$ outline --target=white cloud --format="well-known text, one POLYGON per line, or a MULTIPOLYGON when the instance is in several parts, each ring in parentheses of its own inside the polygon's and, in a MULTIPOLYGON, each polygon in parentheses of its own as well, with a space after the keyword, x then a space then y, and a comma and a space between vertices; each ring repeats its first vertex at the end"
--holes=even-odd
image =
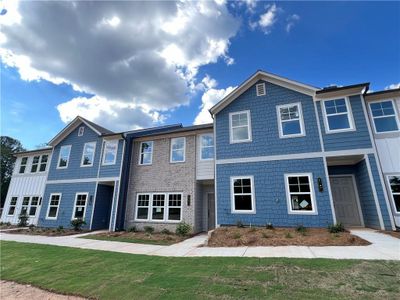
POLYGON ((272 27, 275 23, 277 20, 277 14, 280 9, 275 5, 277 4, 274 4, 267 6, 267 9, 265 13, 261 15, 259 20, 257 24, 266 34, 270 33, 272 27))
POLYGON ((385 87, 385 90, 394 89, 396 89, 400 88, 400 82, 398 83, 391 84, 385 87))
POLYGON ((194 124, 201 124, 208 123, 212 122, 212 118, 209 112, 209 109, 215 105, 215 104, 221 100, 227 95, 233 91, 236 87, 237 86, 233 87, 229 87, 225 89, 217 89, 211 88, 209 89, 203 94, 202 99, 201 110, 194 120, 194 124))
POLYGON ((289 16, 287 19, 286 32, 288 32, 289 33, 296 23, 300 20, 300 16, 296 14, 292 14, 294 15, 289 16))

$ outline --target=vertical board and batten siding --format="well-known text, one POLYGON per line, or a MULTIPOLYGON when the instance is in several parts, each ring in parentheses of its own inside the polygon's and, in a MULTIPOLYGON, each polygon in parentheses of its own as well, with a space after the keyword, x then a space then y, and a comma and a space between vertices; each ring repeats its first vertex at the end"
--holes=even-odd
MULTIPOLYGON (((266 89, 266 96, 257 96, 255 85, 251 87, 216 115, 216 151, 217 155, 216 159, 224 159, 261 156, 315 152, 321 151, 317 120, 312 97, 265 81, 266 89), (301 102, 305 128, 305 136, 293 138, 280 138, 276 106, 301 102), (249 109, 251 118, 252 142, 236 143, 230 144, 229 113, 243 111, 249 109)), ((260 81, 255 84, 265 82, 260 81)))
MULTIPOLYGON (((102 161, 103 157, 100 158, 100 164, 99 177, 119 177, 120 175, 120 171, 121 165, 122 155, 124 144, 124 140, 120 139, 118 143, 117 157, 116 160, 115 164, 111 165, 102 165, 102 161)), ((104 146, 102 150, 104 153, 104 146)))
MULTIPOLYGON (((214 179, 214 160, 201 160, 201 138, 202 134, 198 134, 200 135, 197 135, 197 139, 196 162, 196 179, 199 180, 207 180, 214 179)), ((210 134, 214 134, 211 130, 210 134)))
POLYGON ((354 121, 355 131, 332 133, 327 134, 326 131, 323 113, 322 112, 323 106, 321 101, 317 101, 316 105, 317 105, 318 114, 320 123, 325 150, 326 151, 346 150, 372 148, 372 142, 369 134, 367 122, 365 116, 361 97, 358 95, 354 96, 350 96, 349 101, 351 108, 354 121))

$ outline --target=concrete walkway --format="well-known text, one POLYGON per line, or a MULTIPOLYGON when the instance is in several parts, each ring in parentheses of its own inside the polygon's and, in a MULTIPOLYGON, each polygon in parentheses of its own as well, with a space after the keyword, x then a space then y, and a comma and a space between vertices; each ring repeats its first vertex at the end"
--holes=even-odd
POLYGON ((205 256, 246 257, 279 257, 302 258, 322 258, 345 259, 366 259, 389 260, 400 260, 400 239, 389 236, 370 229, 357 229, 350 232, 372 243, 370 246, 329 246, 319 247, 297 246, 267 247, 221 247, 217 248, 204 246, 207 240, 207 234, 201 234, 176 244, 169 246, 165 246, 119 242, 95 240, 80 238, 87 234, 59 237, 36 236, 7 233, 1 232, 0 237, 1 241, 2 240, 72 247, 78 248, 109 251, 124 253, 153 255, 162 256, 187 257, 205 256))

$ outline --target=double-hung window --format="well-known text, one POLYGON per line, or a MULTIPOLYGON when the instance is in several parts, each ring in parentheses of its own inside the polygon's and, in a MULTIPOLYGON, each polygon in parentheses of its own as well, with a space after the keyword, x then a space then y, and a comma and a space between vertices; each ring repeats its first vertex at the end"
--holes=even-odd
POLYGON ((254 191, 253 176, 244 176, 242 177, 231 177, 231 183, 232 205, 232 213, 255 213, 255 202, 254 191))
POLYGON ((312 175, 308 173, 302 174, 285 174, 285 183, 287 194, 288 212, 292 214, 315 214, 316 212, 312 179, 312 175))
POLYGON ((71 145, 65 145, 67 146, 62 146, 60 149, 58 162, 57 167, 58 168, 67 168, 68 166, 71 149, 71 145))
POLYGON ((77 193, 76 196, 73 214, 72 219, 80 219, 84 220, 85 216, 86 207, 88 194, 86 193, 77 193))
POLYGON ((136 219, 139 220, 148 220, 149 216, 148 216, 150 204, 150 194, 138 194, 137 197, 137 208, 136 219))
POLYGON ((186 138, 184 137, 181 137, 177 138, 172 138, 171 141, 171 145, 170 162, 173 163, 185 162, 185 150, 186 138))
POLYGON ((233 143, 247 142, 251 141, 251 130, 250 111, 240 111, 242 112, 238 112, 230 113, 230 142, 233 143))
POLYGON ((390 186, 391 193, 394 206, 396 213, 400 213, 400 174, 397 176, 389 176, 388 178, 390 186))
POLYGON ((36 215, 38 207, 40 203, 39 197, 32 197, 30 201, 29 214, 30 217, 34 217, 36 215))
POLYGON ((200 135, 200 160, 210 160, 214 159, 214 140, 213 135, 211 132, 210 134, 206 134, 200 135))
POLYGON ((165 199, 165 194, 153 194, 152 201, 152 220, 162 220, 164 219, 165 199))
POLYGON ((23 199, 20 213, 23 214, 27 214, 28 212, 29 205, 30 199, 31 198, 26 196, 24 197, 23 198, 23 199))
POLYGON ((304 123, 302 114, 301 103, 296 103, 294 104, 290 104, 277 106, 277 110, 279 123, 279 134, 280 138, 305 136, 304 127, 304 123))
POLYGON ((40 159, 40 156, 34 156, 33 159, 31 167, 31 173, 35 173, 37 172, 40 159))
POLYGON ((18 198, 16 197, 11 197, 9 206, 8 215, 9 216, 13 216, 15 212, 16 207, 18 198))
POLYGON ((327 100, 323 100, 323 109, 325 120, 326 133, 347 131, 354 130, 354 124, 351 112, 350 104, 348 98, 342 98, 344 99, 327 100))
POLYGON ((43 155, 41 156, 40 165, 39 172, 44 172, 46 170, 48 159, 48 155, 43 155))
POLYGON ((59 209, 61 198, 61 194, 51 194, 50 197, 48 209, 46 218, 49 219, 57 219, 59 209))
POLYGON ((168 194, 168 208, 167 219, 170 221, 180 221, 181 219, 181 214, 182 198, 182 194, 168 194))
POLYGON ((153 141, 148 141, 144 142, 141 142, 140 147, 139 165, 150 165, 152 164, 153 148, 153 141))
POLYGON ((105 141, 104 144, 104 150, 102 164, 105 165, 114 165, 116 162, 118 147, 118 140, 112 140, 108 141, 105 141))
POLYGON ((181 193, 137 193, 136 212, 135 219, 138 221, 146 221, 169 222, 179 222, 182 217, 182 205, 183 197, 181 193))
POLYGON ((81 166, 84 167, 89 167, 93 166, 95 152, 96 142, 88 142, 90 143, 85 143, 84 145, 82 157, 81 166))
POLYGON ((25 173, 26 167, 27 167, 28 157, 22 157, 20 165, 19 173, 21 174, 25 173))
POLYGON ((398 117, 395 110, 394 104, 392 100, 387 100, 383 101, 371 102, 369 104, 375 130, 375 133, 394 132, 399 131, 399 122, 398 117))

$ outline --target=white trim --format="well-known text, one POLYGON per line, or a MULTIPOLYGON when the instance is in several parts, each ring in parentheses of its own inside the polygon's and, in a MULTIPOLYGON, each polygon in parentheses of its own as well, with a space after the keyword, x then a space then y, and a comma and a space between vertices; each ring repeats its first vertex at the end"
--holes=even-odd
MULTIPOLYGON (((202 161, 210 161, 214 160, 215 155, 214 151, 213 152, 214 155, 213 158, 209 158, 203 159, 202 156, 202 148, 203 150, 202 142, 202 138, 205 136, 211 136, 213 141, 213 150, 215 149, 214 133, 204 133, 203 134, 199 134, 199 144, 200 144, 198 148, 199 148, 199 160, 202 161)), ((207 148, 211 148, 211 146, 207 146, 207 148)))
POLYGON ((94 165, 96 149, 97 142, 93 141, 95 142, 86 142, 84 145, 82 154, 80 167, 92 167, 94 165), (93 158, 91 162, 91 164, 84 165, 83 162, 84 162, 85 150, 88 145, 93 145, 93 158))
POLYGON ((397 211, 396 206, 394 199, 394 195, 391 189, 391 185, 390 182, 389 177, 400 177, 400 173, 397 173, 388 175, 385 176, 389 192, 390 192, 390 197, 392 202, 393 208, 393 213, 397 215, 400 215, 400 211, 397 211))
MULTIPOLYGON (((180 163, 184 163, 186 159, 186 136, 182 137, 180 137, 172 138, 170 140, 170 162, 171 164, 180 163), (184 139, 183 148, 183 160, 175 161, 174 162, 172 154, 173 150, 173 141, 179 139, 184 139)), ((179 148, 178 150, 180 150, 179 148)))
POLYGON ((313 179, 313 174, 311 173, 285 173, 284 175, 287 205, 288 214, 299 215, 318 215, 318 211, 317 209, 313 179), (303 211, 301 210, 297 211, 292 209, 291 199, 290 195, 294 193, 292 192, 291 194, 289 187, 289 177, 304 177, 307 176, 309 180, 309 184, 310 192, 300 192, 299 190, 298 194, 310 194, 312 209, 311 211, 303 211))
POLYGON ((314 108, 314 112, 316 119, 318 132, 319 134, 319 138, 321 146, 321 151, 324 152, 325 152, 324 141, 322 135, 322 131, 320 122, 320 118, 319 115, 316 101, 313 101, 314 108))
POLYGON ((40 162, 41 160, 41 155, 35 155, 33 156, 32 157, 32 163, 30 165, 30 169, 29 173, 34 174, 39 173, 40 162), (34 172, 33 173, 32 169, 34 165, 36 165, 36 171, 34 172), (38 162, 35 164, 34 163, 35 157, 38 157, 38 162))
POLYGON ((87 205, 89 200, 89 193, 87 192, 77 192, 76 194, 75 192, 75 197, 73 210, 72 212, 71 221, 75 219, 76 219, 75 214, 76 204, 78 196, 79 195, 86 195, 86 198, 85 203, 83 216, 82 220, 84 221, 86 216, 87 209, 87 205))
POLYGON ((59 155, 58 157, 56 169, 67 169, 69 164, 71 151, 72 149, 72 145, 64 145, 60 147, 59 151, 59 155), (68 156, 67 161, 67 162, 66 166, 59 166, 60 162, 61 154, 63 148, 69 148, 68 156))
POLYGON ((59 211, 60 210, 60 206, 62 197, 62 193, 51 193, 49 197, 49 200, 47 209, 45 219, 48 220, 57 220, 59 211), (53 195, 58 196, 59 196, 59 200, 58 202, 56 216, 54 217, 49 217, 50 206, 51 200, 53 195))
POLYGON ((78 129, 78 137, 79 137, 83 136, 85 127, 84 126, 80 126, 78 129))
POLYGON ((96 182, 95 192, 93 197, 92 210, 90 219, 89 230, 92 230, 92 224, 95 210, 96 204, 97 193, 99 182, 96 182))
POLYGON ((393 99, 381 99, 383 100, 378 100, 368 101, 368 103, 369 115, 372 121, 373 125, 374 134, 379 135, 381 135, 389 133, 396 133, 400 132, 400 123, 398 113, 396 107, 396 105, 393 99), (389 131, 377 132, 376 128, 375 119, 376 118, 383 118, 392 117, 394 116, 395 118, 398 130, 389 131), (394 115, 388 115, 381 116, 375 117, 373 115, 371 107, 371 104, 375 103, 379 103, 380 102, 391 102, 394 111, 394 115))
POLYGON ((325 99, 321 100, 321 109, 323 116, 325 128, 325 133, 328 134, 356 131, 356 128, 354 119, 353 115, 350 101, 348 96, 344 97, 342 97, 335 99, 325 99), (347 112, 343 113, 337 113, 331 116, 342 115, 346 114, 348 119, 349 124, 349 128, 331 130, 329 126, 328 117, 326 113, 326 111, 325 102, 330 101, 336 100, 340 100, 342 99, 346 100, 345 101, 347 112))
POLYGON ((74 179, 56 180, 50 180, 46 181, 46 184, 54 184, 73 183, 84 183, 89 182, 108 181, 112 181, 119 180, 119 177, 102 177, 98 178, 94 177, 96 178, 90 178, 74 179))
POLYGON ((230 179, 231 202, 231 214, 256 214, 255 197, 255 195, 254 176, 250 175, 245 175, 241 176, 231 176, 230 179), (250 195, 251 197, 252 210, 239 210, 235 209, 235 202, 234 195, 235 197, 234 188, 234 180, 236 180, 237 179, 250 179, 251 191, 250 195))
MULTIPOLYGON (((16 173, 19 174, 23 174, 27 173, 27 167, 28 167, 29 160, 29 156, 22 156, 19 162, 19 165, 16 173), (21 166, 23 166, 25 167, 24 172, 20 173, 21 166), (25 164, 23 165, 22 162, 23 158, 26 158, 27 159, 25 164)), ((32 173, 30 172, 28 172, 28 173, 32 173)))
POLYGON ((251 119, 251 115, 250 110, 243 110, 245 111, 241 111, 233 112, 229 113, 229 126, 230 144, 252 142, 252 136, 251 119), (247 125, 242 125, 239 127, 247 127, 248 137, 247 139, 239 140, 234 140, 233 137, 232 117, 234 115, 243 114, 246 113, 247 117, 247 125))
POLYGON ((283 139, 286 138, 291 138, 302 137, 306 136, 304 121, 301 102, 297 102, 295 103, 290 103, 276 106, 277 117, 279 133, 279 138, 283 139), (292 106, 297 106, 299 116, 298 119, 294 119, 284 120, 281 119, 280 109, 283 108, 294 107, 292 106), (299 121, 300 129, 300 133, 292 134, 288 134, 284 135, 283 132, 283 126, 282 126, 284 122, 292 121, 296 121, 297 120, 299 121))
POLYGON ((3 209, 5 209, 7 206, 7 211, 4 212, 4 215, 7 217, 14 217, 17 210, 18 202, 19 197, 17 196, 11 196, 10 195, 8 204, 6 207, 6 204, 5 204, 3 209), (11 205, 11 201, 14 197, 15 198, 17 199, 15 205, 11 205), (12 206, 14 207, 14 211, 12 215, 9 214, 10 208, 12 206))
POLYGON ((265 82, 257 84, 256 85, 256 96, 265 96, 266 94, 266 87, 265 82), (259 93, 259 89, 260 85, 263 91, 263 93, 259 93))
POLYGON ((214 180, 214 198, 215 204, 214 202, 215 212, 215 225, 217 229, 219 226, 218 221, 217 223, 218 218, 217 207, 217 166, 216 162, 217 158, 217 154, 216 147, 217 149, 216 130, 216 124, 217 120, 214 118, 213 134, 214 138, 214 180))
MULTIPOLYGON (((143 141, 141 142, 140 143, 139 150, 139 154, 138 165, 144 166, 147 165, 152 165, 153 154, 154 146, 154 141, 143 141), (151 149, 150 162, 148 163, 143 163, 142 160, 142 155, 146 154, 144 153, 150 153, 148 152, 143 152, 142 149, 142 145, 145 143, 151 143, 151 149)), ((172 142, 171 143, 172 145, 172 142)), ((185 155, 184 156, 185 158, 185 155)))
POLYGON ((327 164, 327 158, 325 157, 323 158, 324 168, 326 179, 328 192, 330 203, 332 214, 333 220, 333 224, 336 224, 337 222, 336 214, 333 201, 333 197, 330 184, 328 167, 327 164))
POLYGON ((119 140, 117 139, 109 140, 105 140, 103 138, 102 160, 102 166, 104 166, 115 165, 117 160, 119 144, 119 140), (112 162, 106 163, 105 164, 105 160, 106 154, 107 144, 114 144, 112 143, 116 143, 116 146, 114 159, 112 162))
MULTIPOLYGON (((121 192, 121 178, 125 151, 126 141, 124 138, 123 143, 123 145, 121 157, 119 177, 115 182, 118 180, 118 189, 116 197, 115 196, 115 191, 116 183, 114 186, 114 190, 112 204, 110 215, 109 226, 109 230, 111 230, 115 231, 116 225, 116 221, 118 210, 119 203, 119 199, 121 192), (113 215, 113 211, 114 201, 116 201, 114 216, 113 215), (115 220, 114 221, 114 222, 111 221, 115 220)), ((124 220, 125 222, 125 216, 123 216, 124 220)))

